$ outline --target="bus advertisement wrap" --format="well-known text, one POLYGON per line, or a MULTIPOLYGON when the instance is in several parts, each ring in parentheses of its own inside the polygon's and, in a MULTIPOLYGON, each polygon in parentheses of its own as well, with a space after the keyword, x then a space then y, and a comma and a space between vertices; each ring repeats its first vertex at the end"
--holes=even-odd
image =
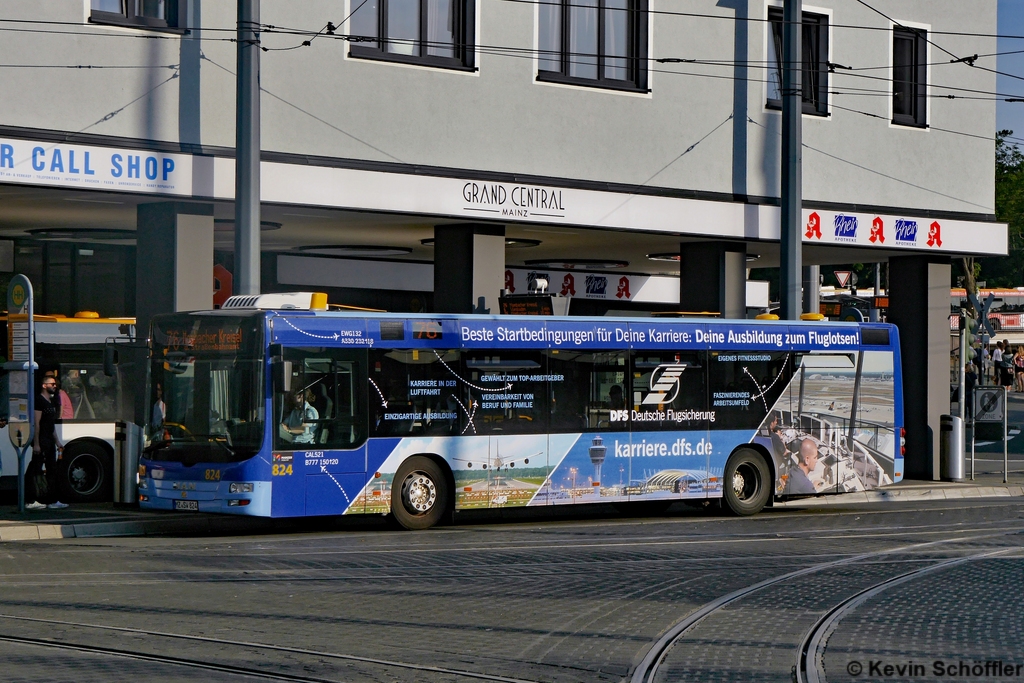
POLYGON ((277 517, 391 512, 423 516, 435 504, 464 509, 644 501, 654 503, 724 497, 728 504, 760 509, 769 498, 869 490, 901 479, 902 394, 897 331, 885 324, 770 323, 746 321, 645 321, 456 316, 375 316, 290 312, 254 312, 250 318, 181 313, 155 322, 153 384, 162 388, 164 422, 158 431, 151 428, 140 491, 143 508, 216 511, 277 517), (178 329, 240 334, 239 350, 183 348, 181 336, 159 332, 178 329))

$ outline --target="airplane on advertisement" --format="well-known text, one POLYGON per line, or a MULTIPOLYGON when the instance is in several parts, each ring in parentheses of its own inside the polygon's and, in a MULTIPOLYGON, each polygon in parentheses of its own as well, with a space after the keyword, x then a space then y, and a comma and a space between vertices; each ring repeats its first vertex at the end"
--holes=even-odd
POLYGON ((528 465, 531 459, 543 454, 543 450, 527 456, 516 458, 503 458, 500 454, 500 446, 495 444, 495 454, 492 459, 489 446, 488 451, 487 462, 481 462, 477 460, 456 457, 451 459, 466 464, 467 469, 472 469, 475 463, 479 463, 480 469, 485 470, 489 469, 496 470, 514 468, 516 464, 520 462, 524 465, 528 465))

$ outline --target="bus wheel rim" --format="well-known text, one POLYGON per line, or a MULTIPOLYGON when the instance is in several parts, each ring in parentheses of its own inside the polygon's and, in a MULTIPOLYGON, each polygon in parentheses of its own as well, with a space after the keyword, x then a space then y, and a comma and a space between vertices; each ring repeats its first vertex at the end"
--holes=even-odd
POLYGON ((734 473, 732 480, 733 491, 739 500, 747 500, 753 498, 756 494, 759 487, 758 482, 758 476, 755 468, 747 463, 739 465, 734 473))
POLYGON ((99 464, 94 457, 89 454, 78 454, 71 462, 68 469, 68 477, 73 489, 81 495, 89 495, 98 489, 101 477, 99 464))
POLYGON ((423 472, 413 472, 406 480, 403 490, 403 501, 408 509, 418 514, 424 514, 432 508, 436 500, 437 494, 436 487, 432 479, 423 472))

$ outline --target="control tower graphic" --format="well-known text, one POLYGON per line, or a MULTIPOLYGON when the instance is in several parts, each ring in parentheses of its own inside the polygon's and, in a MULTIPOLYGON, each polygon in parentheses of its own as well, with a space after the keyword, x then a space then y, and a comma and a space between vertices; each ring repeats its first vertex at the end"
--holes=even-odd
POLYGON ((600 495, 601 468, 606 456, 607 447, 603 443, 601 436, 597 435, 593 440, 592 444, 589 448, 589 456, 594 468, 594 472, 593 486, 596 493, 600 495))

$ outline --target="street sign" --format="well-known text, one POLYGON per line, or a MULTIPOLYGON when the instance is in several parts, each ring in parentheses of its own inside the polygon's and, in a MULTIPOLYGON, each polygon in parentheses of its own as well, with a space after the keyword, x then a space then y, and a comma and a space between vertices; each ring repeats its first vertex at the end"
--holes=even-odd
POLYGON ((7 299, 8 321, 8 346, 10 357, 4 368, 9 371, 9 437, 18 453, 18 491, 19 511, 25 513, 24 482, 26 452, 31 448, 34 434, 34 312, 33 292, 31 282, 25 275, 17 274, 9 282, 7 299))
POLYGON ((845 288, 848 284, 852 275, 852 271, 834 271, 834 274, 838 282, 839 286, 845 288))
POLYGON ((974 422, 989 422, 998 423, 1004 421, 1005 401, 1005 391, 1003 387, 975 387, 974 392, 974 422))

